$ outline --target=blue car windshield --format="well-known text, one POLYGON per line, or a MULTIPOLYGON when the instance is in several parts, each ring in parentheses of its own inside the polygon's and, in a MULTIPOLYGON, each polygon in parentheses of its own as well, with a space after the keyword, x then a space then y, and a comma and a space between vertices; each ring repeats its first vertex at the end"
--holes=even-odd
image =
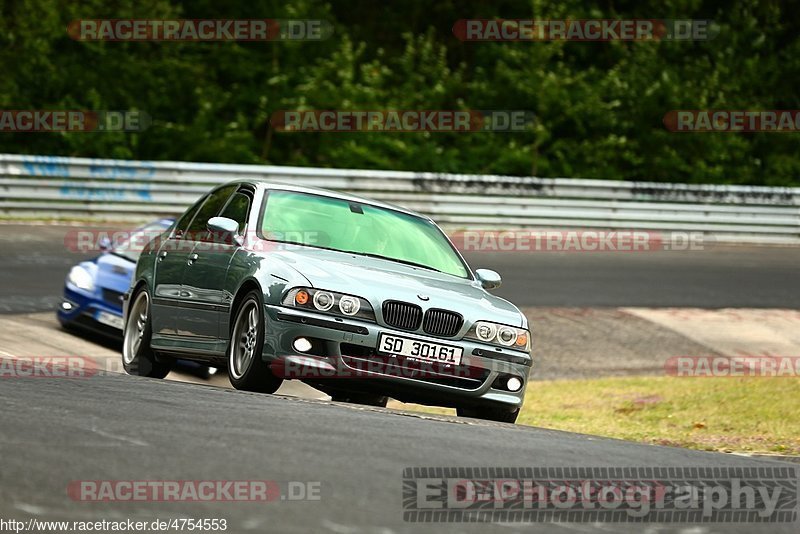
POLYGON ((172 221, 167 220, 163 220, 140 227, 133 231, 124 239, 115 244, 111 251, 112 253, 130 260, 136 262, 139 258, 146 244, 156 237, 160 235, 171 226, 172 221))
POLYGON ((269 191, 261 225, 262 235, 269 240, 293 243, 380 258, 417 266, 465 278, 469 277, 468 270, 450 242, 437 226, 424 218, 399 211, 344 199, 312 194, 284 191, 269 191))

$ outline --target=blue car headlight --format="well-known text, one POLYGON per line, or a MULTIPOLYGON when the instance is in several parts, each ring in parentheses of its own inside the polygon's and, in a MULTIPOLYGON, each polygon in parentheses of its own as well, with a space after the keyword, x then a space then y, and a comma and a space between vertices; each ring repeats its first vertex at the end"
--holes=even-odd
POLYGON ((80 266, 75 266, 70 271, 67 277, 67 281, 79 288, 88 291, 93 290, 95 286, 92 274, 86 269, 80 266))
POLYGON ((358 296, 348 295, 326 290, 302 287, 296 287, 287 292, 282 301, 283 305, 329 314, 376 322, 373 308, 367 300, 358 296))

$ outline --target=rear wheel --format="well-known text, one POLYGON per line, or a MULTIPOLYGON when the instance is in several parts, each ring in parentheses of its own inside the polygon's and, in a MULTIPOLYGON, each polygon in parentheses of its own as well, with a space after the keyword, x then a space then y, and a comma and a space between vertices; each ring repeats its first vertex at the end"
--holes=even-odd
POLYGON ((509 423, 515 423, 520 411, 519 408, 513 410, 509 410, 504 408, 488 407, 461 407, 456 409, 458 417, 467 417, 509 423))
POLYGON ((150 347, 152 331, 150 312, 150 298, 147 290, 143 288, 133 296, 132 302, 124 332, 123 349, 123 367, 128 374, 162 379, 166 377, 172 368, 172 361, 164 358, 160 359, 150 347))
POLYGON ((234 388, 241 390, 266 393, 274 393, 281 385, 282 379, 273 375, 269 368, 263 361, 261 356, 263 348, 265 329, 262 296, 261 292, 254 290, 247 294, 242 301, 235 315, 228 352, 228 369, 229 379, 234 388))

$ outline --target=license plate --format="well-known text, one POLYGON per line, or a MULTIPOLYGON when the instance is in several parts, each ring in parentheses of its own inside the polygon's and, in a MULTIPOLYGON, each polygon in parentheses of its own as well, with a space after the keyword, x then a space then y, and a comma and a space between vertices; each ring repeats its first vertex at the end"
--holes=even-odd
POLYGON ((122 330, 124 325, 124 322, 122 317, 104 311, 100 311, 96 316, 96 320, 100 323, 117 329, 122 330))
POLYGON ((461 361, 464 350, 460 347, 445 345, 416 339, 386 334, 385 333, 380 336, 377 352, 390 355, 397 355, 418 360, 423 361, 448 365, 459 365, 461 361))

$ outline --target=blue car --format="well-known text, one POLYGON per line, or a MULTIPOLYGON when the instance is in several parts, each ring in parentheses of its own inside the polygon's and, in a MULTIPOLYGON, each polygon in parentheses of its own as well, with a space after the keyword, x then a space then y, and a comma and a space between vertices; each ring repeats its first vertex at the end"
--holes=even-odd
POLYGON ((141 249, 140 241, 143 235, 148 234, 154 236, 168 229, 173 223, 174 219, 162 219, 136 229, 123 241, 114 246, 109 242, 100 245, 103 251, 97 258, 79 263, 71 268, 65 282, 64 297, 57 313, 58 320, 63 326, 83 328, 121 338, 123 325, 122 310, 122 295, 128 290, 141 249))
MULTIPOLYGON (((65 281, 63 299, 57 311, 57 318, 63 327, 87 330, 116 339, 122 339, 123 320, 122 311, 122 296, 129 289, 136 265, 145 241, 162 233, 173 225, 175 219, 165 218, 153 222, 136 229, 124 240, 114 245, 109 242, 100 245, 103 251, 97 258, 82 262, 72 267, 65 281)), ((205 379, 214 374, 216 370, 191 362, 180 361, 181 366, 205 379)))

